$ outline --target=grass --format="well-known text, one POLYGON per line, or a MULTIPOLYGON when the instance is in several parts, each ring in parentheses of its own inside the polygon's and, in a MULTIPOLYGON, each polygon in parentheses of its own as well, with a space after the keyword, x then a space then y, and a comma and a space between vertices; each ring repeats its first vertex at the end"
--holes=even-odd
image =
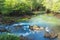
POLYGON ((13 35, 9 35, 5 34, 7 35, 2 34, 1 36, 0 34, 0 40, 20 40, 20 38, 16 36, 13 35))
POLYGON ((27 18, 21 18, 17 20, 16 21, 16 22, 20 22, 30 20, 27 18))

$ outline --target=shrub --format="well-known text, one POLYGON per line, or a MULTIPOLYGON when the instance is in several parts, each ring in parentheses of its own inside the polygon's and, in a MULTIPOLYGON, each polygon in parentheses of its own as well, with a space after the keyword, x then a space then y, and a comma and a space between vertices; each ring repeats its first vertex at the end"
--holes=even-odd
POLYGON ((12 35, 0 35, 0 40, 19 40, 19 37, 12 35))
MULTIPOLYGON (((14 11, 14 10, 18 10, 21 15, 21 13, 27 13, 25 12, 30 13, 31 13, 32 9, 35 9, 33 10, 38 9, 40 8, 38 7, 42 7, 41 2, 41 0, 40 1, 38 0, 1 0, 0 3, 0 12, 2 12, 4 14, 8 14, 14 11)), ((16 13, 17 15, 18 13, 18 12, 16 13)))
POLYGON ((27 11, 31 11, 30 10, 29 6, 30 8, 30 3, 28 3, 28 1, 16 0, 4 0, 0 1, 0 11, 4 14, 8 14, 12 12, 14 10, 19 10, 23 12, 27 11))

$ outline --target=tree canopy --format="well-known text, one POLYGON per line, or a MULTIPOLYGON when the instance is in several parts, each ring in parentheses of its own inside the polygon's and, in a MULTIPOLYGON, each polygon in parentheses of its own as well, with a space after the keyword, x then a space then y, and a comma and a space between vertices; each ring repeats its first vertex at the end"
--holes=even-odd
POLYGON ((42 4, 47 8, 45 9, 50 9, 52 11, 56 12, 60 11, 60 0, 43 0, 42 4))

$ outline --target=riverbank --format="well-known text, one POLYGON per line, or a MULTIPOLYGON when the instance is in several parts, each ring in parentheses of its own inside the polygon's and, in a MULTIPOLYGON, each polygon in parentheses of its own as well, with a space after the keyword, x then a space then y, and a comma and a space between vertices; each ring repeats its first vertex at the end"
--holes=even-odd
POLYGON ((17 22, 28 21, 31 17, 32 16, 23 17, 25 16, 18 17, 14 17, 4 16, 0 18, 0 24, 9 24, 17 22))
MULTIPOLYGON (((56 15, 49 13, 50 14, 45 14, 41 12, 40 14, 38 11, 38 15, 36 11, 34 15, 29 15, 17 16, 6 16, 0 15, 0 24, 9 24, 17 22, 29 21, 32 17, 35 17, 41 15, 45 15, 43 17, 53 16, 54 17, 58 19, 60 19, 60 14, 56 14, 56 15)), ((48 18, 48 20, 49 20, 49 19, 48 18)))

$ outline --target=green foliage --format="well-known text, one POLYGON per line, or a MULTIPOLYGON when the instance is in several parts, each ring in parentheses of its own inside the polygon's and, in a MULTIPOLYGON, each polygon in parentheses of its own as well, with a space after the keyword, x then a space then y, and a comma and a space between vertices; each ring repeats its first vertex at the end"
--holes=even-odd
POLYGON ((0 35, 0 40, 19 40, 19 37, 12 35, 2 35, 4 34, 0 35))
POLYGON ((3 0, 1 1, 0 2, 0 11, 4 14, 8 14, 12 12, 14 10, 19 10, 19 11, 24 13, 25 12, 30 12, 34 9, 38 8, 38 6, 41 7, 43 6, 41 4, 42 0, 3 0))
POLYGON ((48 9, 50 9, 52 11, 56 12, 60 11, 60 0, 43 0, 42 4, 48 9))
POLYGON ((23 0, 3 0, 0 2, 1 6, 0 4, 0 10, 3 14, 7 14, 13 11, 14 10, 21 10, 22 12, 30 10, 30 8, 29 8, 31 4, 29 4, 31 3, 25 0, 21 1, 23 0))
POLYGON ((3 8, 0 8, 2 13, 4 14, 8 14, 8 13, 12 12, 12 11, 18 3, 17 0, 4 0, 2 1, 3 3, 2 2, 0 6, 3 8), (2 5, 3 5, 3 6, 2 7, 2 5))

